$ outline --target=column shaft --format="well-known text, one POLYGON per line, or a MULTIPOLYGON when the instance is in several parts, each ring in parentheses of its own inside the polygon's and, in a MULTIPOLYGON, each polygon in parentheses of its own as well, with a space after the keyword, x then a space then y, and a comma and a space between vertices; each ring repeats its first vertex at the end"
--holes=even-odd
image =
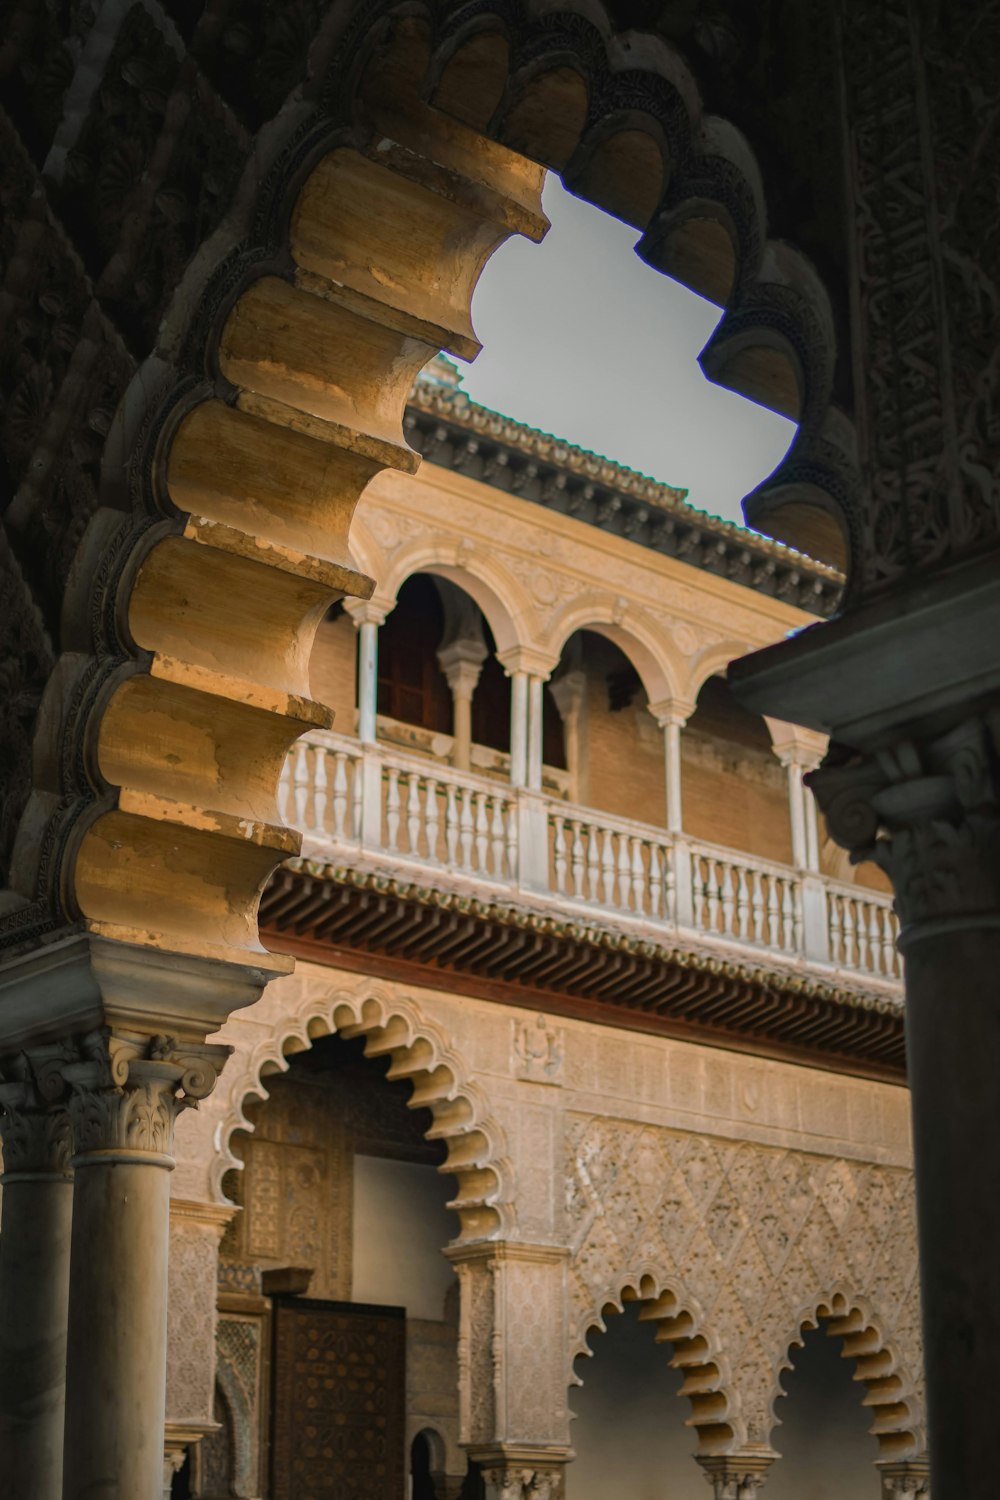
POLYGON ((526 785, 527 765, 528 677, 526 671, 514 670, 511 674, 511 723, 510 778, 512 786, 522 786, 526 785))
POLYGON ((540 790, 542 785, 543 739, 543 678, 533 675, 529 677, 528 698, 527 775, 527 785, 529 790, 540 790))
POLYGON ((359 739, 365 743, 374 743, 377 735, 377 667, 378 625, 374 620, 366 619, 361 621, 358 628, 358 703, 359 707, 358 726, 359 739))
POLYGON ((63 1438, 73 1182, 69 1171, 6 1173, 3 1179, 2 1229, 0 1233, 0 1466, 6 1494, 26 1500, 58 1500, 62 1492, 63 1438))
POLYGON ((169 1226, 169 1159, 146 1154, 108 1151, 78 1158, 74 1197, 68 1353, 64 1500, 162 1500, 163 1482, 166 1367, 166 1300, 169 1226))
POLYGON ((977 929, 971 924, 904 938, 908 1072, 912 1105, 930 1446, 935 1500, 991 1500, 996 1491, 996 1402, 997 1352, 1000 1348, 1000 1156, 1000 1012, 996 981, 1000 968, 1000 929, 977 929))
POLYGON ((804 800, 805 792, 802 779, 804 769, 794 760, 790 760, 787 765, 787 772, 792 850, 792 863, 798 869, 805 869, 807 864, 806 821, 804 800))

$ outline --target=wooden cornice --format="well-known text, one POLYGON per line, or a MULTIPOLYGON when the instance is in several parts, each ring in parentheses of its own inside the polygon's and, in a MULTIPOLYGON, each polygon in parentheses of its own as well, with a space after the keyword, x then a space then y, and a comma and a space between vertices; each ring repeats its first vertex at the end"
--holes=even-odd
POLYGON ((741 963, 681 949, 532 910, 423 887, 372 872, 333 868, 293 859, 278 872, 265 891, 260 910, 261 935, 270 948, 332 967, 580 1019, 897 1083, 906 1081, 902 1004, 892 996, 838 988, 796 972, 741 963))

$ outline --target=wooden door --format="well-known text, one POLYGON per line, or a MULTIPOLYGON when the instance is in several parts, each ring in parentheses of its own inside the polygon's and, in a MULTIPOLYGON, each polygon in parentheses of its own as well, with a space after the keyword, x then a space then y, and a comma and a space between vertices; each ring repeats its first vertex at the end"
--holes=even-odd
POLYGON ((274 1300, 272 1337, 271 1448, 271 1500, 405 1500, 405 1309, 290 1297, 274 1300))

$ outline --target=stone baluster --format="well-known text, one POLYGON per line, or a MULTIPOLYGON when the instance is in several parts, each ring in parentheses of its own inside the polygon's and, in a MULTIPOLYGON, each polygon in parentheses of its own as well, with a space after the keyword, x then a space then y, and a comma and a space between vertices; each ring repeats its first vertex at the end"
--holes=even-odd
POLYGON ((104 1492, 132 1500, 159 1500, 163 1492, 170 1172, 175 1119, 181 1110, 210 1094, 230 1048, 144 1036, 103 1027, 80 1040, 78 1059, 61 1069, 71 1089, 68 1104, 75 1145, 67 1367, 64 1500, 87 1500, 104 1492))
POLYGON ((65 1087, 57 1068, 66 1050, 58 1046, 37 1046, 4 1063, 0 1088, 0 1124, 4 1161, 2 1219, 0 1230, 0 1466, 6 1494, 33 1500, 60 1500, 62 1489, 67 1314, 69 1289, 73 1178, 70 1162, 70 1129, 62 1098, 65 1087))

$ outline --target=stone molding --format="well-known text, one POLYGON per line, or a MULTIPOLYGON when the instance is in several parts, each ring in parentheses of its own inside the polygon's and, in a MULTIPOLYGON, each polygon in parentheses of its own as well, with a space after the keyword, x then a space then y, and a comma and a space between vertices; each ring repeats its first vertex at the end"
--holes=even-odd
POLYGON ((869 755, 857 755, 833 745, 823 766, 806 778, 824 813, 831 836, 850 853, 853 861, 873 859, 891 879, 902 924, 901 948, 919 934, 951 924, 997 926, 1000 907, 1000 784, 996 769, 1000 743, 1000 712, 970 719, 945 734, 920 741, 904 739, 869 755))

